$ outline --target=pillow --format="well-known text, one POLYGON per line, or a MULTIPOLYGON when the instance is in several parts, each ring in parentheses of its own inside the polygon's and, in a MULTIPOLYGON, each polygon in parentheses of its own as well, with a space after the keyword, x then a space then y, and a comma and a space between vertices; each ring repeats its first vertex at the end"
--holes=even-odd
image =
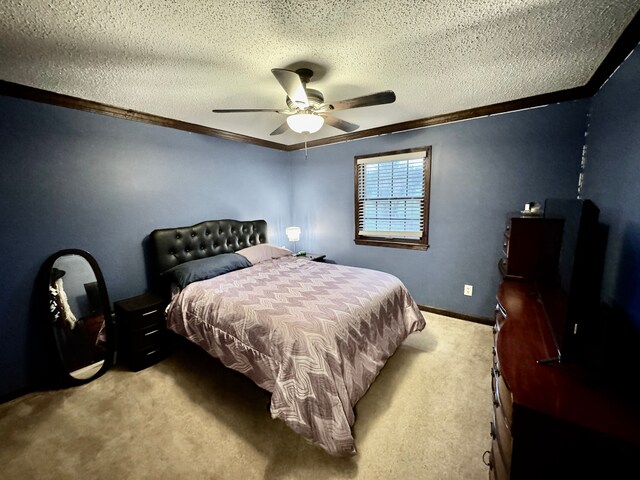
POLYGON ((266 243, 264 244, 256 245, 239 250, 236 252, 246 258, 254 265, 266 260, 278 258, 285 256, 289 256, 293 254, 293 252, 285 248, 276 246, 271 244, 266 243))
POLYGON ((211 278, 236 270, 248 267, 252 265, 244 256, 233 253, 225 253, 214 256, 186 262, 176 266, 162 273, 162 275, 181 288, 184 288, 191 283, 197 281, 211 278))

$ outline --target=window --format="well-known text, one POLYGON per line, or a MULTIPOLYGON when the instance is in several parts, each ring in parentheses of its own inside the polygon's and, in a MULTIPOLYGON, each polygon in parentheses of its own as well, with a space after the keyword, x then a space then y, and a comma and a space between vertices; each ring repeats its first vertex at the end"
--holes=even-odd
POLYGON ((355 157, 355 243, 361 245, 371 245, 417 249, 428 249, 428 224, 431 154, 431 146, 355 157))

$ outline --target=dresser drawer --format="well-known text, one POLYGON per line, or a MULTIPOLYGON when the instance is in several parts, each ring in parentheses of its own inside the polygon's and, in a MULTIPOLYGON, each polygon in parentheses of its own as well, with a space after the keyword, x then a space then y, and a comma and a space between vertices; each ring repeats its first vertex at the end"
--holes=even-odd
POLYGON ((500 303, 497 303, 495 309, 494 317, 495 321, 496 329, 498 331, 501 329, 505 322, 507 318, 506 312, 500 303))
POLYGON ((513 404, 512 395, 504 380, 503 376, 498 374, 496 377, 496 381, 497 387, 495 393, 495 399, 500 408, 507 423, 507 427, 511 429, 513 418, 513 404))
MULTIPOLYGON (((492 384, 493 402, 494 406, 501 411, 507 423, 507 427, 511 429, 513 414, 513 401, 511 392, 507 386, 500 372, 498 363, 495 363, 491 370, 492 384)), ((497 362, 499 356, 495 355, 494 358, 497 362)))
POLYGON ((509 253, 510 236, 506 232, 503 238, 503 242, 502 246, 503 252, 503 256, 508 259, 509 253))
POLYGON ((498 480, 506 480, 510 478, 510 470, 504 462, 504 458, 501 453, 496 440, 493 440, 490 458, 490 478, 498 480))
POLYGON ((504 278, 508 275, 508 261, 506 257, 502 257, 498 263, 498 267, 499 271, 504 278))
POLYGON ((491 427, 492 431, 492 437, 496 446, 499 451, 503 463, 508 470, 510 470, 513 445, 513 441, 510 430, 507 426, 504 416, 499 407, 495 407, 493 413, 493 418, 491 427))

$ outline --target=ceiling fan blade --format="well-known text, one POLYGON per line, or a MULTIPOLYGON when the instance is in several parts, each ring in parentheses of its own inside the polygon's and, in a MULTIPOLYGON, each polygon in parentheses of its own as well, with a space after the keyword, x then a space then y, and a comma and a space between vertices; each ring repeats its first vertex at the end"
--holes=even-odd
POLYGON ((330 110, 340 110, 363 107, 392 103, 396 100, 395 92, 388 90, 372 94, 345 100, 330 103, 330 110))
POLYGON ((286 121, 285 122, 280 125, 280 126, 270 133, 270 135, 278 135, 283 133, 288 129, 288 125, 286 121))
POLYGON ((309 102, 304 85, 299 75, 295 72, 290 70, 273 68, 271 71, 285 91, 290 99, 300 108, 305 108, 309 107, 309 102))
POLYGON ((213 109, 212 112, 217 113, 237 113, 258 112, 271 112, 280 113, 284 112, 280 109, 213 109))
POLYGON ((334 127, 346 132, 350 132, 354 131, 359 128, 359 125, 354 124, 333 116, 327 115, 322 115, 324 118, 326 123, 334 127))

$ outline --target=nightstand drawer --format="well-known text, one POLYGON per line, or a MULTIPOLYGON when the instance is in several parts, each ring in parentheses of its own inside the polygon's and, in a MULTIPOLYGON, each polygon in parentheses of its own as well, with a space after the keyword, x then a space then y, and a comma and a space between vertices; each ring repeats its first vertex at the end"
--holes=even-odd
POLYGON ((129 317, 130 326, 131 330, 146 329, 157 327, 165 322, 162 309, 159 305, 158 307, 147 310, 149 311, 136 312, 129 317))
POLYGON ((156 346, 164 346, 166 330, 164 325, 151 325, 150 327, 133 332, 131 336, 131 344, 132 350, 141 350, 156 346))
POLYGON ((142 350, 132 352, 128 362, 130 367, 134 371, 138 371, 155 364, 167 356, 167 349, 160 346, 154 345, 155 346, 150 346, 142 350))

